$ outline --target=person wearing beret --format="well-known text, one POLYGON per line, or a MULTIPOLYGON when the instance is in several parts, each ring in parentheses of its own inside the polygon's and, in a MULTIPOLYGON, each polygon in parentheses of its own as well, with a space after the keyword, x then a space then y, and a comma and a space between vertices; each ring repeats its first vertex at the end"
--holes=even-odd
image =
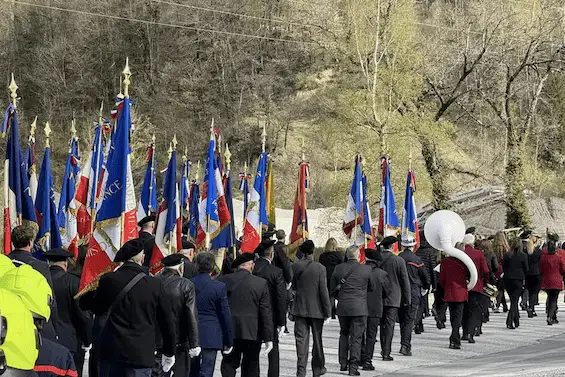
POLYGON ((183 277, 188 279, 192 279, 194 277, 198 274, 195 264, 193 262, 194 257, 195 245, 184 236, 183 235, 182 242, 182 249, 178 252, 186 257, 183 260, 184 268, 183 277))
POLYGON ((242 253, 232 262, 232 268, 237 270, 234 273, 220 276, 217 280, 225 284, 232 317, 234 336, 234 343, 233 348, 229 354, 224 353, 221 365, 221 373, 223 377, 235 377, 237 369, 241 366, 241 375, 247 377, 260 377, 259 358, 262 343, 266 344, 266 355, 272 350, 275 330, 273 325, 271 299, 267 281, 252 274, 254 266, 255 254, 251 253, 242 253))
POLYGON ((294 294, 294 299, 289 312, 294 318, 294 329, 297 357, 297 377, 305 377, 308 359, 310 335, 311 332, 313 340, 311 366, 314 377, 318 377, 326 373, 324 352, 322 336, 324 321, 331 317, 331 306, 327 282, 326 269, 321 263, 314 261, 313 255, 316 245, 310 240, 306 240, 300 245, 299 250, 304 256, 300 261, 292 264, 293 276, 292 287, 294 294))
POLYGON ((366 327, 368 313, 367 294, 376 290, 372 275, 371 267, 359 263, 360 257, 359 246, 353 245, 346 249, 346 262, 335 267, 330 284, 330 292, 338 301, 336 313, 338 317, 340 326, 339 349, 340 371, 349 371, 349 375, 356 376, 361 374, 358 370, 361 365, 362 337, 366 327))
MULTIPOLYGON (((160 260, 165 269, 155 277, 162 282, 165 295, 165 300, 169 302, 171 311, 175 326, 175 331, 177 335, 175 355, 175 363, 172 370, 174 376, 183 377, 188 377, 190 370, 190 357, 198 357, 201 351, 199 339, 198 322, 195 299, 195 289, 194 285, 190 280, 183 277, 185 256, 180 253, 174 253, 160 260)), ((157 353, 156 368, 154 368, 154 375, 159 375, 163 345, 159 335, 157 342, 157 353)))
POLYGON ((143 266, 149 268, 153 251, 155 244, 155 237, 154 233, 155 229, 155 223, 156 217, 152 214, 141 219, 137 224, 140 229, 139 232, 139 239, 143 242, 143 246, 145 255, 143 266))
POLYGON ((73 357, 77 371, 79 376, 82 376, 85 353, 85 348, 90 346, 92 342, 92 327, 93 321, 92 317, 88 312, 81 310, 75 297, 79 291, 80 278, 68 272, 68 259, 73 258, 73 254, 62 248, 49 250, 45 255, 50 265, 50 271, 53 282, 53 293, 56 299, 57 309, 58 314, 56 326, 59 330, 58 335, 58 339, 59 343, 69 349, 73 357))
POLYGON ((200 356, 192 358, 190 377, 213 377, 218 350, 229 353, 233 346, 233 335, 232 318, 227 296, 225 284, 210 277, 215 268, 215 255, 209 252, 199 252, 196 257, 196 267, 199 274, 192 279, 196 292, 196 297, 200 343, 202 350, 200 356))
POLYGON ((372 278, 375 284, 375 290, 367 293, 368 310, 367 325, 363 340, 363 347, 361 357, 362 369, 371 371, 375 370, 372 361, 378 328, 383 311, 383 305, 384 301, 389 295, 391 291, 388 275, 385 271, 380 268, 382 261, 382 255, 376 250, 369 248, 365 249, 366 261, 366 265, 372 268, 372 278))
POLYGON ((255 250, 257 257, 253 271, 253 275, 263 278, 268 282, 269 290, 271 298, 272 315, 274 332, 273 337, 273 350, 269 353, 269 357, 268 377, 278 377, 280 368, 279 349, 279 344, 278 335, 285 325, 286 315, 286 284, 283 275, 283 270, 273 265, 275 254, 274 246, 276 241, 272 240, 267 240, 262 242, 255 250))
POLYGON ((391 290, 390 295, 385 299, 383 307, 383 314, 381 320, 381 332, 380 336, 381 346, 381 353, 383 361, 392 361, 393 357, 390 356, 395 325, 400 306, 408 307, 411 303, 411 289, 405 261, 393 253, 393 247, 398 241, 397 237, 392 236, 388 236, 383 239, 379 245, 383 261, 381 268, 388 274, 391 290))
POLYGON ((101 377, 129 376, 136 377, 144 377, 150 374, 153 365, 157 331, 160 330, 162 337, 162 365, 165 373, 171 369, 175 361, 176 332, 170 305, 161 280, 147 275, 146 270, 143 266, 144 258, 144 243, 139 239, 134 239, 127 242, 119 249, 114 258, 114 262, 122 263, 120 268, 101 277, 97 289, 82 295, 79 302, 82 309, 91 311, 97 316, 107 316, 107 320, 102 326, 97 340, 98 346, 99 371, 101 377), (116 301, 122 292, 126 293, 116 301), (127 286, 133 281, 133 285, 127 286))

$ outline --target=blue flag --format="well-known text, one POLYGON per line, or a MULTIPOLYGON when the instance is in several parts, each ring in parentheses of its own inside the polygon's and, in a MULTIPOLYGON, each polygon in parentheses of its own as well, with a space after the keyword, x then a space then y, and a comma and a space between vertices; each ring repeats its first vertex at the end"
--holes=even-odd
POLYGON ((224 186, 224 193, 228 210, 230 214, 230 222, 224 226, 216 238, 213 239, 212 244, 212 248, 214 249, 223 247, 227 248, 231 247, 235 245, 235 227, 233 213, 232 187, 231 178, 229 175, 226 175, 223 180, 224 186))
POLYGON ((189 237, 194 241, 196 240, 198 231, 199 217, 199 212, 200 190, 199 185, 194 180, 191 186, 190 200, 189 223, 189 237))
POLYGON ((157 194, 156 177, 155 154, 155 146, 152 142, 148 149, 146 172, 145 175, 138 206, 137 215, 138 219, 140 220, 149 215, 157 210, 157 194))

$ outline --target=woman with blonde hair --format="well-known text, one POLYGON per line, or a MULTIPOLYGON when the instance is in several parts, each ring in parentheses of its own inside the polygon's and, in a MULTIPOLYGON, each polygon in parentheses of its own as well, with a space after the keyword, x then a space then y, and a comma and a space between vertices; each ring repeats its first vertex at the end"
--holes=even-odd
MULTIPOLYGON (((327 281, 328 291, 330 288, 330 283, 333 272, 336 266, 343 263, 343 258, 342 254, 338 250, 338 244, 336 238, 329 238, 326 243, 323 253, 319 256, 319 261, 326 269, 327 277, 327 281)), ((331 297, 332 315, 332 319, 335 319, 335 298, 331 297)))
POLYGON ((498 290, 498 294, 497 298, 494 313, 500 313, 499 307, 502 303, 503 309, 503 313, 508 311, 507 303, 505 298, 505 294, 504 279, 502 279, 503 271, 503 266, 502 262, 505 254, 509 251, 510 247, 509 248, 508 240, 504 232, 499 232, 494 235, 492 242, 492 249, 498 261, 498 269, 495 275, 496 281, 496 285, 498 290))

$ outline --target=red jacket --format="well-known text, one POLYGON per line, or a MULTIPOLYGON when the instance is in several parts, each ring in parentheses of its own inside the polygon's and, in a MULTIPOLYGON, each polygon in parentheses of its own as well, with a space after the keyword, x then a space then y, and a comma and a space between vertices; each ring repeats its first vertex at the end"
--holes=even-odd
POLYGON ((483 291, 483 287, 488 283, 489 279, 489 269, 487 265, 485 257, 483 252, 475 249, 469 245, 465 245, 465 252, 471 259, 475 265, 477 270, 478 275, 478 279, 476 284, 472 291, 480 293, 484 292, 483 291))
POLYGON ((444 302, 466 302, 468 298, 467 280, 469 279, 470 275, 468 270, 464 263, 453 257, 443 258, 441 262, 439 281, 444 290, 444 302))
POLYGON ((557 254, 549 254, 545 253, 541 255, 540 264, 540 273, 542 277, 542 281, 541 286, 542 289, 554 289, 563 290, 563 276, 565 276, 565 261, 557 254))

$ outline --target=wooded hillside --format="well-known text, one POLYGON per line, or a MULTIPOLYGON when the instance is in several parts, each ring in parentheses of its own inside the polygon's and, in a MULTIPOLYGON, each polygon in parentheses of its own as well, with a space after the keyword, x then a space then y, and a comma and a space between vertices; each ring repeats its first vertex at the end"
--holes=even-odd
MULTIPOLYGON (((83 150, 87 150, 92 126, 102 101, 108 113, 120 88, 120 72, 128 55, 133 75, 130 93, 135 102, 135 132, 133 136, 136 182, 140 184, 146 147, 153 133, 157 136, 158 167, 165 167, 169 142, 176 132, 180 151, 186 146, 193 163, 204 157, 212 117, 231 149, 235 174, 247 161, 253 171, 261 147, 260 136, 264 123, 268 132, 267 150, 275 156, 277 207, 292 207, 302 140, 311 166, 313 187, 309 199, 309 207, 344 206, 351 179, 354 154, 364 154, 372 203, 379 199, 380 169, 379 158, 382 153, 390 154, 397 201, 402 200, 410 154, 416 171, 418 203, 431 201, 437 209, 447 207, 450 193, 484 185, 505 185, 509 225, 525 225, 529 222, 524 191, 536 196, 565 195, 561 177, 565 169, 565 86, 564 82, 565 12, 562 1, 542 0, 215 0, 8 0, 0 2, 0 11, 5 21, 0 28, 1 53, 0 70, 7 86, 12 71, 19 85, 22 137, 27 137, 29 124, 37 114, 40 124, 49 121, 54 131, 52 142, 55 175, 62 174, 71 120, 75 116, 83 150)), ((37 150, 41 150, 42 138, 39 134, 37 150)), ((3 106, 9 102, 7 89, 3 106)))

